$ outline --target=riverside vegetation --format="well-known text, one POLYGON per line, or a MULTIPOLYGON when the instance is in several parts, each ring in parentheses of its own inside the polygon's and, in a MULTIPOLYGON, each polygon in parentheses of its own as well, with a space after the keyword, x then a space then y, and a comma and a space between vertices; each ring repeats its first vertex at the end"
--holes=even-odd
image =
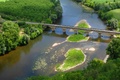
POLYGON ((59 18, 60 18, 62 14, 62 10, 60 4, 58 0, 0 0, 0 15, 1 15, 0 19, 5 19, 5 22, 1 22, 0 27, 0 55, 2 55, 12 50, 13 50, 18 46, 24 45, 28 44, 30 39, 34 39, 35 38, 42 33, 44 29, 41 25, 37 25, 25 24, 25 22, 14 23, 14 22, 7 20, 20 21, 34 21, 38 22, 53 23, 59 18))
MULTIPOLYGON (((69 72, 62 72, 55 75, 51 77, 41 76, 34 76, 26 79, 29 80, 119 80, 120 78, 120 67, 119 69, 120 63, 119 65, 120 59, 120 52, 119 54, 120 48, 119 46, 120 42, 120 38, 114 38, 109 44, 106 50, 106 53, 110 56, 107 62, 105 64, 102 60, 96 59, 92 60, 89 64, 88 62, 88 66, 82 70, 80 70, 69 72)), ((119 30, 119 14, 120 2, 119 2, 120 0, 75 0, 73 1, 81 2, 85 5, 93 8, 98 12, 100 18, 106 21, 106 22, 109 26, 112 29, 119 30), (116 17, 117 15, 118 17, 116 17)))

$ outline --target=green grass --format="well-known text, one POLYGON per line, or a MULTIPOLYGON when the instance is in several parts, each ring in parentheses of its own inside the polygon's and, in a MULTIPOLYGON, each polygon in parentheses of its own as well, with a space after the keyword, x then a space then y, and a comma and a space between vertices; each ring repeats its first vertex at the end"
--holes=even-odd
POLYGON ((74 48, 69 50, 68 51, 65 55, 66 59, 64 60, 64 64, 61 69, 60 66, 57 68, 63 71, 68 70, 68 68, 73 67, 83 62, 85 57, 83 52, 80 50, 74 48))
POLYGON ((78 24, 79 29, 80 28, 89 28, 89 25, 86 23, 88 22, 82 21, 78 24))
POLYGON ((80 34, 72 34, 74 35, 70 35, 67 40, 67 41, 72 42, 77 42, 83 40, 87 40, 87 39, 84 35, 80 34))
MULTIPOLYGON (((79 28, 89 28, 89 26, 87 22, 85 21, 81 21, 78 25, 79 28)), ((78 32, 83 34, 85 31, 81 30, 78 31, 78 32)))
POLYGON ((114 19, 115 18, 118 19, 120 22, 120 9, 115 9, 113 10, 112 10, 108 12, 107 11, 107 15, 112 15, 114 19))

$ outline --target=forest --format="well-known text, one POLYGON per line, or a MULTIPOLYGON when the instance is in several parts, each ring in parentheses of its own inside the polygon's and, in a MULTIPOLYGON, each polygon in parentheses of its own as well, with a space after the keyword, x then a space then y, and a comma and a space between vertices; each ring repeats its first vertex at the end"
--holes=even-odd
POLYGON ((25 21, 41 22, 44 23, 53 23, 59 18, 62 16, 62 9, 60 5, 59 1, 53 0, 5 0, 7 1, 1 0, 0 5, 0 21, 2 21, 0 25, 0 55, 5 55, 3 54, 7 53, 12 50, 16 49, 17 46, 21 46, 25 45, 29 43, 29 40, 36 38, 38 36, 43 33, 44 28, 40 25, 37 25, 25 24, 25 21), (11 21, 13 21, 20 21, 17 23, 11 21))
POLYGON ((61 7, 59 3, 59 1, 55 0, 7 0, 9 1, 1 2, 0 3, 0 13, 1 17, 8 20, 17 21, 19 20, 24 21, 30 21, 45 22, 55 22, 56 19, 60 17, 61 17, 62 11, 61 7))

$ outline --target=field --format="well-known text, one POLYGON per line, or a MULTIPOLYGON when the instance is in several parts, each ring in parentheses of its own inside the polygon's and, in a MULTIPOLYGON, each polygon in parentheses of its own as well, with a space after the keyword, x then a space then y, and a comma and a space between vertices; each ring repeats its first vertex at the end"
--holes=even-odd
POLYGON ((115 18, 119 20, 120 22, 120 15, 119 17, 120 13, 120 9, 114 9, 116 10, 112 10, 108 12, 107 13, 107 14, 112 15, 113 15, 113 18, 115 18))

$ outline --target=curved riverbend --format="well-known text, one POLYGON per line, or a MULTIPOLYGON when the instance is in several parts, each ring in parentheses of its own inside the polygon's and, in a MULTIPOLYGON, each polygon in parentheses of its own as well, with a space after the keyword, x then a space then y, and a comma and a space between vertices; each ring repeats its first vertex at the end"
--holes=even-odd
MULTIPOLYGON (((48 75, 50 76, 56 74, 55 70, 54 72, 54 66, 55 68, 56 64, 61 63, 63 62, 65 58, 64 55, 70 48, 79 48, 84 52, 86 56, 86 60, 83 64, 72 69, 70 70, 74 70, 81 69, 87 66, 87 63, 93 59, 94 58, 104 59, 106 55, 106 51, 105 50, 107 46, 107 42, 109 41, 109 37, 104 36, 101 38, 97 39, 97 34, 93 33, 90 33, 90 37, 89 41, 85 41, 78 43, 71 43, 65 41, 66 39, 67 36, 73 34, 73 32, 69 32, 69 30, 65 31, 67 35, 63 34, 62 29, 58 28, 55 31, 55 33, 50 32, 52 31, 47 31, 45 32, 40 36, 33 40, 31 40, 29 44, 25 46, 21 47, 17 47, 17 49, 13 51, 10 52, 10 53, 3 56, 0 56, 0 80, 24 80, 25 76, 26 77, 37 75, 48 75), (60 43, 62 42, 64 43, 55 46, 53 47, 51 46, 55 43, 60 43), (91 46, 93 48, 95 48, 94 52, 90 50, 91 46), (43 66, 39 66, 40 64, 44 64, 44 68, 43 66), (63 42, 64 40, 65 42, 63 42), (101 41, 103 42, 100 42, 101 41)), ((86 13, 82 12, 82 8, 83 9, 79 4, 77 4, 71 0, 60 0, 63 10, 63 17, 59 20, 57 24, 65 25, 69 25, 73 26, 74 25, 78 22, 83 19, 87 20, 87 21, 91 26, 93 28, 105 29, 106 27, 103 22, 99 19, 97 14, 86 13)))

